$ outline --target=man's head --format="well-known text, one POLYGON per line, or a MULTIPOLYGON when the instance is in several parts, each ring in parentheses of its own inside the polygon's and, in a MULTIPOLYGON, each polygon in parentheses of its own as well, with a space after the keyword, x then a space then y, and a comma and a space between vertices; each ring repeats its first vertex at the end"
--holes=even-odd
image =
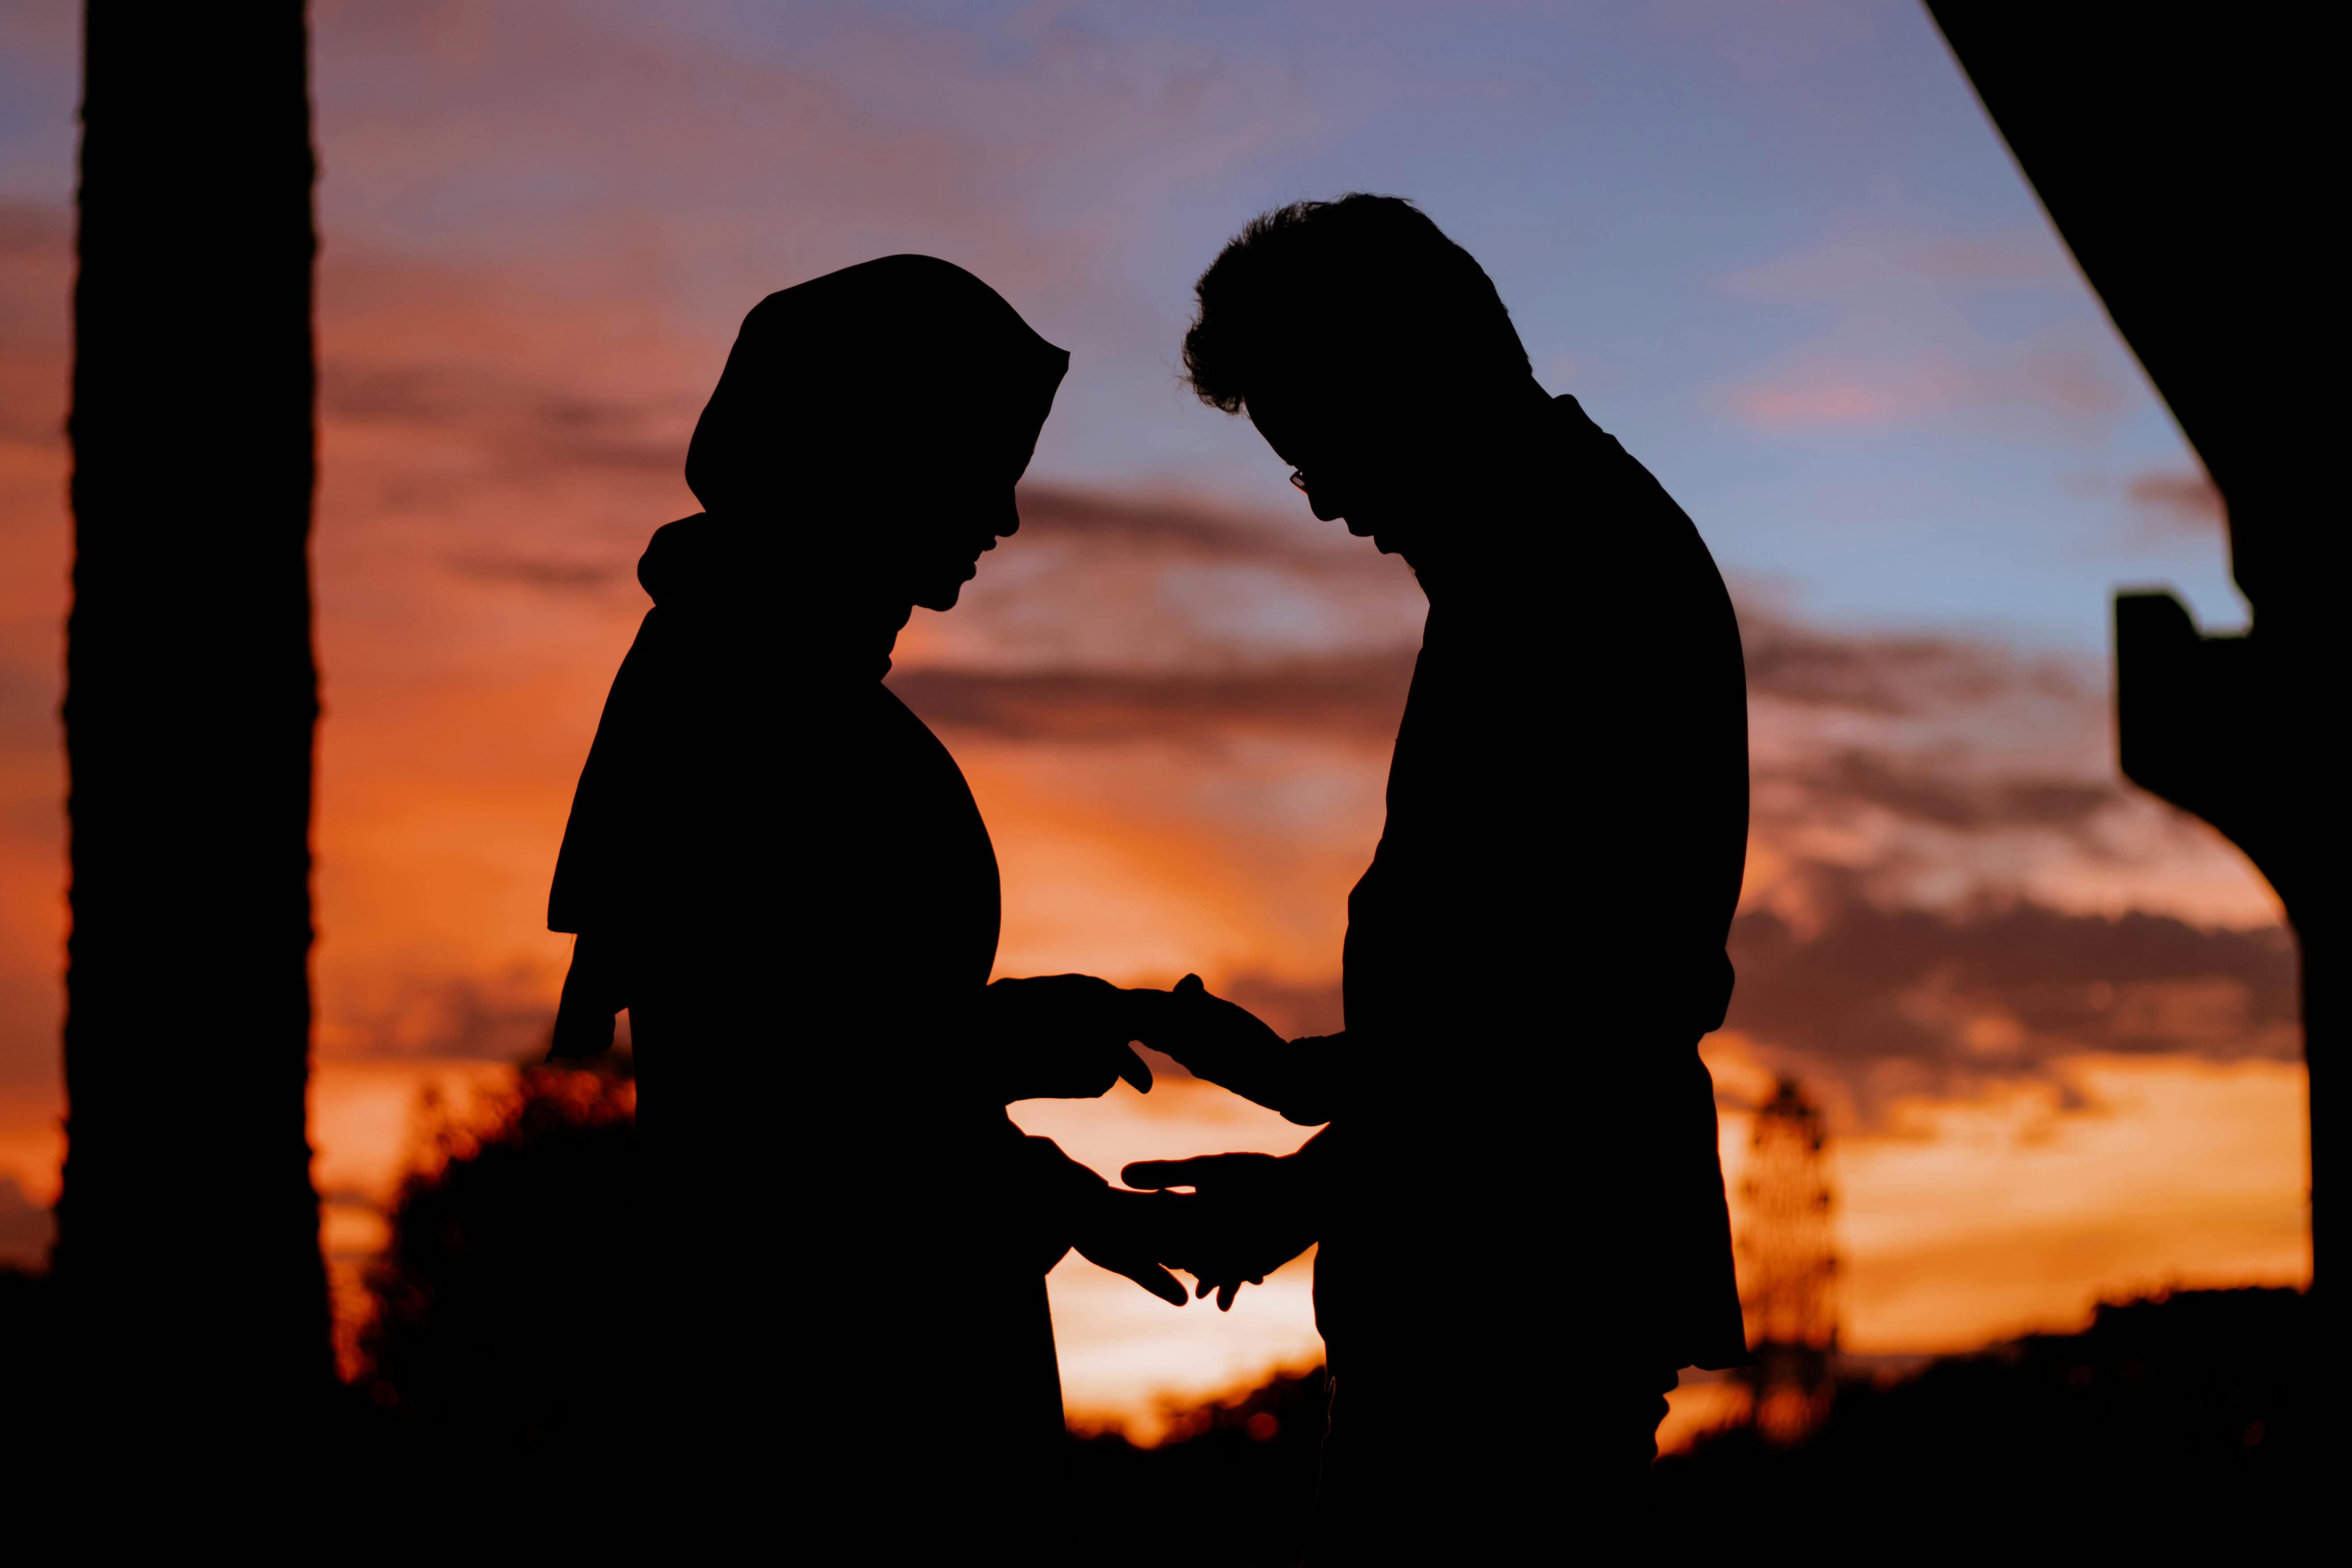
POLYGON ((1381 548, 1412 554, 1433 510, 1441 508, 1454 476, 1479 464, 1478 439, 1501 417, 1539 397, 1527 354, 1493 284, 1476 262, 1407 200, 1357 193, 1330 202, 1300 202, 1261 216, 1229 244, 1198 282, 1199 313, 1183 343, 1188 380, 1202 400, 1233 414, 1245 410, 1276 453, 1299 471, 1318 517, 1347 519, 1352 532, 1378 537, 1381 548))

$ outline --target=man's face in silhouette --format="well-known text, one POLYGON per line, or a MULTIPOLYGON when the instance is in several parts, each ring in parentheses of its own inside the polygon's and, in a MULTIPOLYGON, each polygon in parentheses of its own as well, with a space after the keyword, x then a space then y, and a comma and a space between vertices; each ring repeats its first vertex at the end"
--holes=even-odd
POLYGON ((1322 521, 1344 521, 1352 535, 1371 538, 1382 552, 1401 554, 1415 565, 1423 564, 1447 489, 1448 464, 1462 460, 1454 443, 1431 426, 1428 409, 1380 395, 1370 378, 1298 374, 1249 391, 1244 405, 1255 427, 1280 458, 1301 474, 1313 511, 1322 521))

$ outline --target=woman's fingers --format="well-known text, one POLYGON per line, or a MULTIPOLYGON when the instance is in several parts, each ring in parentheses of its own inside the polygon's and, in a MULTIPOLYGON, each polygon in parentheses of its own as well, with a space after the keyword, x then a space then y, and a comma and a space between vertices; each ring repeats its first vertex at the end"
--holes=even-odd
POLYGON ((1119 1271, 1154 1295, 1178 1308, 1185 1305, 1188 1298, 1182 1283, 1159 1266, 1151 1263, 1133 1263, 1121 1268, 1119 1271))

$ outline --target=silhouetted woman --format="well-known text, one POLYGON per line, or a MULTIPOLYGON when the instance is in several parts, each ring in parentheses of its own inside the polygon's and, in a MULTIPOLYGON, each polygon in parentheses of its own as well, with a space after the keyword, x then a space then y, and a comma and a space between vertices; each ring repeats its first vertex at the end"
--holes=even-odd
POLYGON ((991 841, 956 763, 881 681, 912 605, 950 609, 982 553, 1019 526, 1013 498, 1068 361, 978 278, 937 258, 897 255, 772 294, 751 312, 691 442, 686 478, 706 511, 657 531, 637 573, 654 605, 614 683, 576 795, 551 898, 551 928, 580 933, 557 1029, 556 1055, 601 1050, 627 1008, 643 1109, 656 1284, 645 1315, 658 1394, 643 1456, 682 1490, 681 1531, 761 1519, 770 1542, 823 1543, 834 1561, 891 1560, 1007 1529, 1045 1529, 1064 1422, 1042 1275, 1072 1245, 1181 1305, 1184 1291, 1152 1262, 1135 1219, 1154 1200, 1115 1192, 1046 1141, 1023 1137, 1003 1110, 1014 1098, 1100 1094, 1117 1075, 1150 1084, 1131 1053, 1125 993, 1076 975, 988 984, 999 931, 999 880, 991 841))

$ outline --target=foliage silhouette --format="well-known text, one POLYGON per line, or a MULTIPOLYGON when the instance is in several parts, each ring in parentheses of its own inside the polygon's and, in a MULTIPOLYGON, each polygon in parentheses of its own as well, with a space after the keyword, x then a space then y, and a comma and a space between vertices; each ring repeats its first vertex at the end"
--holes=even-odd
POLYGON ((1326 1417, 1328 1381, 1320 1366, 1307 1371, 1277 1373, 1257 1387, 1223 1398, 1167 1410, 1168 1432, 1155 1447, 1140 1447, 1118 1431, 1076 1431, 1072 1444, 1070 1496, 1087 1534, 1101 1538, 1121 1520, 1182 1520, 1183 1526, 1133 1543, 1121 1560, 1139 1568, 1196 1563, 1204 1542, 1215 1542, 1217 1558, 1238 1568, 1286 1568, 1303 1560, 1326 1417))
POLYGON ((630 1336, 642 1273, 635 1087, 624 1057, 593 1068, 530 1067, 489 1125, 445 1117, 402 1187, 392 1215, 389 1246, 369 1278, 376 1315, 362 1335, 362 1390, 412 1436, 475 1458, 535 1455, 569 1463, 593 1461, 640 1438, 629 1432, 638 1404, 630 1336))

